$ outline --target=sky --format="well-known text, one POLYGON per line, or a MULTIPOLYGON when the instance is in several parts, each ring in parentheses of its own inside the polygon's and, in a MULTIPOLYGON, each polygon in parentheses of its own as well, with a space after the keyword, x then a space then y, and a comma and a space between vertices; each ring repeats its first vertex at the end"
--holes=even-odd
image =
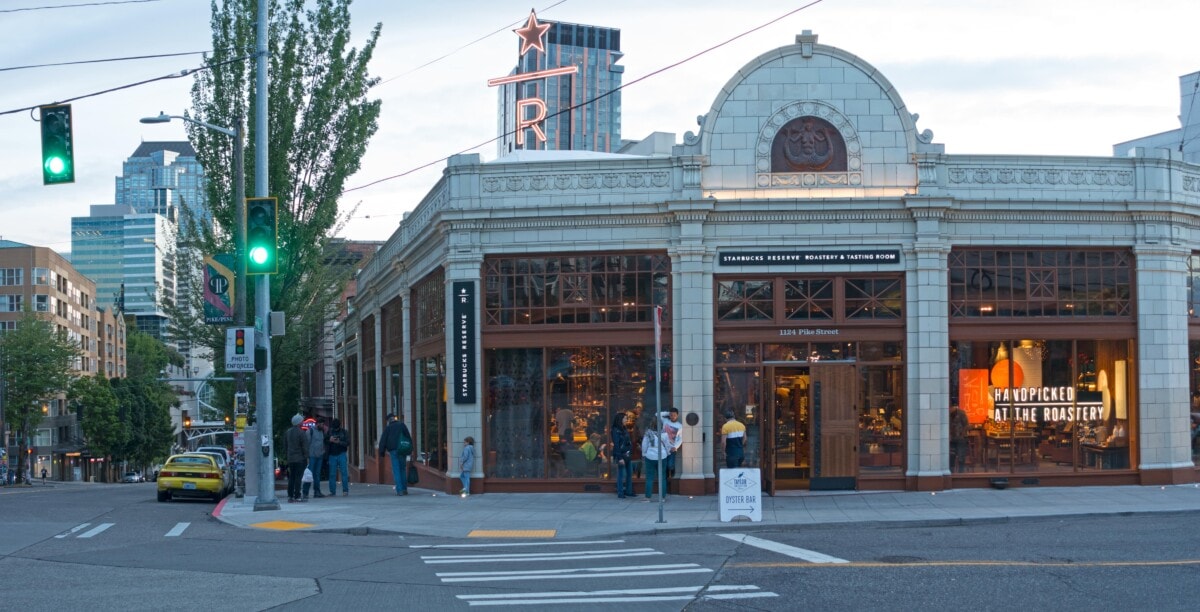
MULTIPOLYGON (((446 156, 477 151, 485 161, 495 158, 497 94, 485 81, 506 74, 516 65, 519 39, 511 30, 523 24, 532 7, 542 19, 620 28, 625 83, 662 71, 622 90, 622 136, 636 141, 656 131, 675 133, 677 143, 707 113, 723 85, 756 56, 793 42, 803 30, 872 64, 891 82, 911 112, 919 113, 918 130, 930 129, 949 154, 1001 154, 1111 156, 1114 143, 1179 128, 1179 77, 1200 70, 1193 30, 1200 14, 1196 0, 1119 1, 1115 0, 747 0, 441 0, 353 0, 351 11, 355 46, 361 46, 374 24, 383 24, 370 72, 384 81, 371 94, 383 102, 378 129, 348 189, 401 174, 405 175, 342 194, 341 210, 350 217, 338 235, 355 240, 386 240, 441 176, 446 156)), ((211 49, 210 0, 0 0, 0 113, 112 89, 200 66, 200 55, 24 69, 28 65, 204 51, 211 49)), ((137 120, 160 113, 181 114, 190 108, 191 77, 163 80, 74 101, 76 183, 43 187, 41 180, 39 128, 30 111, 0 114, 0 238, 70 251, 70 217, 87 215, 91 204, 113 204, 115 178, 140 141, 185 140, 182 122, 147 126, 137 120)))

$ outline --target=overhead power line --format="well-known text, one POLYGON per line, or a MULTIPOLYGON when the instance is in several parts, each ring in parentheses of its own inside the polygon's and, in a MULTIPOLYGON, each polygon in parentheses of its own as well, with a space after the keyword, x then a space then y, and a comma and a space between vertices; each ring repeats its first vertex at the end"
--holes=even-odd
MULTIPOLYGON (((811 2, 734 36, 683 59, 658 69, 593 98, 561 110, 544 118, 545 120, 593 103, 626 88, 689 62, 755 32, 770 26, 797 13, 822 2, 824 0, 812 0, 811 2)), ((385 182, 406 176, 445 161, 454 155, 466 153, 487 145, 507 136, 515 134, 517 130, 513 130, 451 154, 409 169, 403 172, 343 190, 343 194, 373 186, 385 182)))
POLYGON ((192 52, 185 52, 112 58, 85 60, 20 66, 4 67, 0 67, 0 72, 39 68, 112 62, 175 57, 189 55, 202 55, 210 51, 194 51, 192 52))
MULTIPOLYGON (((380 82, 379 86, 422 69, 445 59, 471 46, 495 35, 507 31, 513 27, 524 23, 524 18, 515 22, 502 27, 463 45, 443 55, 424 63, 398 75, 389 78, 380 82)), ((562 4, 568 0, 560 0, 540 10, 540 12, 544 12, 562 4)))
POLYGON ((85 7, 139 3, 158 2, 162 0, 110 0, 108 1, 83 3, 64 5, 49 5, 9 9, 0 9, 0 13, 12 13, 56 9, 85 7))
MULTIPOLYGON (((193 68, 184 69, 179 72, 119 86, 96 92, 84 94, 69 98, 53 101, 54 104, 62 104, 127 89, 163 80, 173 79, 185 77, 201 71, 232 63, 249 59, 253 56, 241 56, 220 62, 193 68)), ((4 115, 33 110, 45 104, 36 105, 4 111, 0 111, 0 115, 4 115)))

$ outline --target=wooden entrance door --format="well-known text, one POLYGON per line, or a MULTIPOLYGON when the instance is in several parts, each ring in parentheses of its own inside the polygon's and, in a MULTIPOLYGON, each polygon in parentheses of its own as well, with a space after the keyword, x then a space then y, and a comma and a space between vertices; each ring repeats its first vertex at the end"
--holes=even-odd
POLYGON ((810 488, 814 490, 856 489, 858 436, 856 399, 857 395, 857 380, 856 369, 853 364, 812 365, 810 372, 812 379, 809 390, 811 411, 812 469, 810 488))

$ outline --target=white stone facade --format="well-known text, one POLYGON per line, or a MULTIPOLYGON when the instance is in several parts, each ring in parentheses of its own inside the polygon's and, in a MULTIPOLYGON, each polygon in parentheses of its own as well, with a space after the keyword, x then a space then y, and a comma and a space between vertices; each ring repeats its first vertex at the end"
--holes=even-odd
MULTIPOLYGON (((1200 168, 1163 149, 1121 158, 947 155, 928 130, 918 131, 917 119, 882 73, 849 52, 819 44, 807 31, 790 45, 762 54, 731 78, 699 121, 699 132, 686 134, 670 155, 574 159, 568 154, 539 161, 481 163, 476 154, 451 157, 444 175, 359 276, 350 330, 371 315, 378 326, 380 309, 437 268, 444 269, 447 291, 454 281, 480 282, 484 257, 506 254, 559 254, 604 251, 665 251, 671 256, 674 405, 701 416, 698 425, 685 428, 683 479, 711 482, 717 469, 712 443, 719 427, 714 414, 714 274, 847 273, 843 264, 754 266, 717 265, 722 251, 898 249, 899 263, 856 264, 852 271, 904 274, 905 453, 904 488, 949 487, 948 429, 950 320, 947 257, 954 248, 977 247, 1085 249, 1101 247, 1127 249, 1136 257, 1136 334, 1137 464, 1130 469, 1142 483, 1195 480, 1188 433, 1188 257, 1200 247, 1200 168), (820 117, 837 129, 847 148, 846 170, 836 172, 772 172, 770 143, 785 123, 802 116, 820 117)), ((450 404, 445 439, 454 458, 465 435, 485 440, 483 360, 476 355, 480 401, 474 405, 450 404)), ((413 388, 410 368, 404 368, 406 396, 413 388)), ((484 346, 478 319, 475 346, 484 346)), ((379 357, 359 354, 359 363, 379 357)), ((481 461, 474 477, 485 477, 481 461)))

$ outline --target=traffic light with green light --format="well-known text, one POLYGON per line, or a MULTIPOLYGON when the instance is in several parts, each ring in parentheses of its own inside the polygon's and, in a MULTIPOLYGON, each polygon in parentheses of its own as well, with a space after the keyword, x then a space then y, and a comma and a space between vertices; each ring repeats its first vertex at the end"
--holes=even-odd
POLYGON ((71 105, 40 106, 43 184, 48 185, 74 182, 73 143, 71 105))
POLYGON ((275 274, 278 269, 277 253, 278 247, 278 207, 276 198, 247 198, 245 207, 246 219, 246 264, 247 274, 275 274))

